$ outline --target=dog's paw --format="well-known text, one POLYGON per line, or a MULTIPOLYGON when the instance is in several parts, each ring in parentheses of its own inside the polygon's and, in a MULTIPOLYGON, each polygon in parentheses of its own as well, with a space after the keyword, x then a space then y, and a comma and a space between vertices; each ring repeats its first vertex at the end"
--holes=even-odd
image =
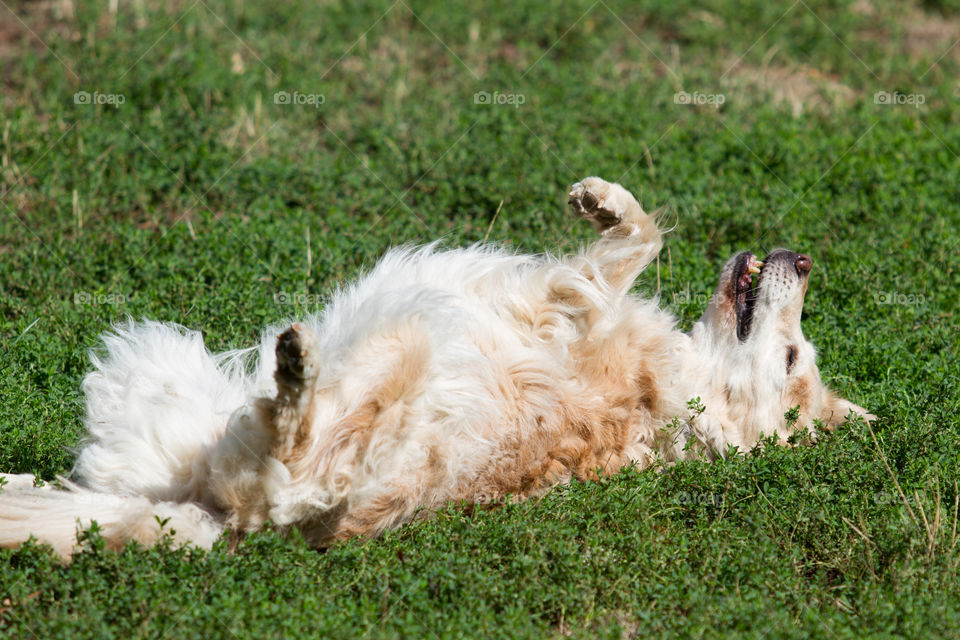
POLYGON ((597 177, 588 177, 570 187, 568 202, 577 215, 590 221, 599 233, 606 234, 612 231, 617 234, 630 235, 636 228, 644 223, 647 217, 640 205, 631 193, 619 184, 609 182, 597 177))
POLYGON ((294 392, 298 391, 316 374, 316 365, 315 360, 317 356, 315 347, 317 339, 314 333, 302 323, 294 323, 278 337, 276 346, 277 368, 275 374, 275 379, 281 389, 294 392))

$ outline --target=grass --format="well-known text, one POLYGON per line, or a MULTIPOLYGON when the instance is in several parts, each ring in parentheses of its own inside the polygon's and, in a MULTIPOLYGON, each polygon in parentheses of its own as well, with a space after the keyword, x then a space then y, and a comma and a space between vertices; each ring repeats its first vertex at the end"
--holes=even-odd
POLYGON ((657 267, 642 278, 637 290, 659 296, 687 328, 703 309, 720 263, 736 250, 786 246, 812 254, 815 266, 803 321, 829 385, 880 416, 872 428, 850 424, 813 447, 765 447, 715 464, 685 463, 660 473, 629 470, 596 483, 570 485, 539 500, 468 515, 455 508, 371 542, 352 541, 321 554, 269 532, 251 536, 233 553, 130 548, 116 555, 99 549, 97 537, 66 567, 40 546, 0 552, 0 628, 6 637, 752 637, 958 637, 960 614, 957 480, 960 476, 958 346, 960 130, 957 110, 960 9, 955 2, 890 2, 575 1, 555 6, 501 2, 247 3, 218 0, 166 3, 144 0, 111 13, 107 3, 7 3, 0 7, 0 186, 0 470, 52 477, 68 471, 82 432, 81 381, 98 335, 126 315, 179 322, 203 330, 211 350, 249 345, 264 324, 314 311, 336 284, 356 276, 390 245, 443 238, 451 247, 488 239, 525 251, 571 250, 591 235, 564 210, 564 187, 586 174, 621 180, 650 208, 668 204, 678 221, 657 267), (679 90, 708 105, 677 104, 679 90), (77 91, 102 104, 77 104, 77 91))

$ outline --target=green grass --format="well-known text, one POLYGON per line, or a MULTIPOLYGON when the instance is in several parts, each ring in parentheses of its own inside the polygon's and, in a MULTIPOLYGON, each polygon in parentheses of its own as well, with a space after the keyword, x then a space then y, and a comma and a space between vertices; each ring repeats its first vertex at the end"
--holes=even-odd
POLYGON ((358 3, 146 2, 110 14, 105 3, 79 3, 70 17, 39 3, 12 2, 0 7, 0 188, 0 469, 51 478, 68 470, 82 433, 81 381, 98 335, 126 315, 176 321, 203 330, 211 350, 249 345, 264 325, 314 310, 337 284, 353 277, 391 245, 444 238, 451 247, 488 239, 525 251, 567 251, 591 236, 564 208, 564 186, 591 173, 625 183, 649 209, 668 204, 678 220, 659 263, 637 286, 676 311, 684 328, 698 317, 724 259, 737 250, 789 246, 815 258, 803 327, 819 349, 822 374, 832 387, 880 416, 871 433, 863 424, 844 427, 814 447, 768 447, 712 465, 686 462, 662 473, 628 470, 611 479, 559 489, 541 500, 467 515, 457 508, 370 542, 353 541, 321 554, 269 532, 249 537, 234 553, 129 549, 117 555, 92 547, 65 567, 40 546, 0 552, 0 631, 6 637, 690 637, 957 637, 960 620, 956 500, 960 474, 957 310, 960 285, 958 74, 958 3, 667 1, 584 0, 555 6, 504 2, 358 3), (277 91, 324 96, 321 106, 274 104, 277 91), (923 106, 875 104, 877 91, 923 96, 923 106), (118 107, 74 103, 77 91, 124 96, 118 107), (680 92, 726 98, 720 107, 675 104, 680 92), (474 103, 479 91, 523 97, 519 106, 474 103))

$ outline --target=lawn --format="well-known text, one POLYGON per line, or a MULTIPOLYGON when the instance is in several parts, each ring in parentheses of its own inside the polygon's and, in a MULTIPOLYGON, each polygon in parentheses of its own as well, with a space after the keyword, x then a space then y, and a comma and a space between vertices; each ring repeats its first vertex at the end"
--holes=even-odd
POLYGON ((128 548, 119 554, 103 550, 95 534, 68 566, 38 545, 0 552, 0 634, 10 638, 461 637, 727 637, 767 638, 960 637, 958 497, 960 414, 957 320, 960 254, 960 2, 580 0, 560 3, 466 2, 251 2, 216 0, 0 2, 0 426, 0 470, 52 477, 68 472, 82 433, 82 380, 100 333, 128 316, 177 322, 203 331, 210 350, 252 345, 263 326, 317 310, 335 287, 368 268, 391 245, 443 240, 450 247, 486 240, 533 253, 572 250, 592 236, 565 208, 565 186, 589 174, 621 181, 650 209, 666 205, 676 225, 659 260, 636 288, 661 299, 687 329, 702 311, 723 261, 735 251, 790 247, 815 260, 803 321, 827 383, 879 417, 839 429, 811 447, 764 446, 713 464, 693 462, 566 486, 539 500, 469 513, 455 507, 373 541, 350 541, 321 554, 270 531, 248 537, 234 552, 128 548))

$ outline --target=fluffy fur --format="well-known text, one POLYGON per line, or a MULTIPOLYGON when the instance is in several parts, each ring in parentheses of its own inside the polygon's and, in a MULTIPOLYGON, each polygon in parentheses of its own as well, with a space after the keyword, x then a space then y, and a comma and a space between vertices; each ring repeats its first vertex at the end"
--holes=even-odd
POLYGON ((535 495, 572 478, 589 479, 632 463, 644 468, 657 458, 670 462, 692 455, 722 456, 730 445, 748 449, 764 434, 786 435, 819 419, 828 427, 842 423, 851 411, 871 419, 864 409, 834 396, 821 383, 812 346, 801 335, 800 314, 811 265, 809 257, 778 249, 761 264, 750 253, 737 254, 726 265, 707 311, 689 334, 676 330, 674 318, 655 303, 628 294, 635 277, 657 256, 663 242, 655 221, 622 186, 589 177, 571 188, 570 205, 597 228, 601 238, 577 254, 559 258, 513 255, 485 245, 443 252, 432 246, 391 250, 361 281, 337 292, 321 314, 266 332, 257 349, 210 355, 199 333, 156 322, 128 323, 104 338, 105 351, 93 358, 94 371, 85 378, 88 439, 63 490, 36 489, 31 477, 11 476, 0 496, 0 546, 14 546, 32 534, 68 557, 77 542, 77 529, 96 519, 111 546, 156 542, 164 520, 175 540, 210 547, 225 526, 241 533, 265 526, 296 527, 317 547, 355 535, 372 536, 452 501, 483 504, 535 495), (783 413, 799 406, 800 420, 788 422, 783 413), (695 396, 707 407, 703 412, 687 407, 695 396))

